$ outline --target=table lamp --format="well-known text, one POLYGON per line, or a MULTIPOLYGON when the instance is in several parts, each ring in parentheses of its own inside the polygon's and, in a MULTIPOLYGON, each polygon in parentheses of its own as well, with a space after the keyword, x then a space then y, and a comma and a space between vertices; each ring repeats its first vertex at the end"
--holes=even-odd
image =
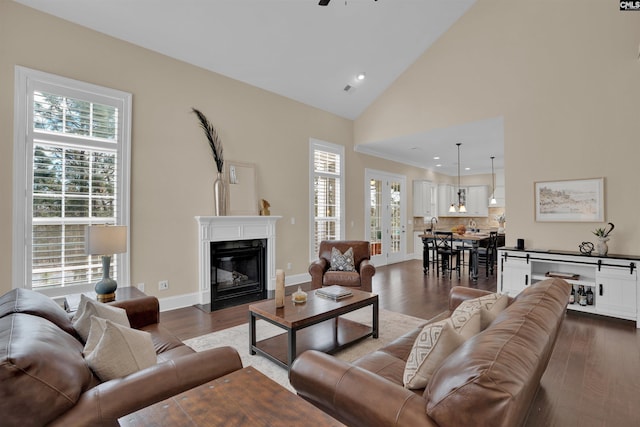
POLYGON ((102 279, 94 285, 98 301, 106 302, 115 300, 115 292, 117 288, 117 281, 109 277, 111 259, 111 255, 126 252, 127 248, 127 226, 95 225, 93 226, 87 226, 85 230, 85 255, 101 255, 102 260, 103 274, 102 279))

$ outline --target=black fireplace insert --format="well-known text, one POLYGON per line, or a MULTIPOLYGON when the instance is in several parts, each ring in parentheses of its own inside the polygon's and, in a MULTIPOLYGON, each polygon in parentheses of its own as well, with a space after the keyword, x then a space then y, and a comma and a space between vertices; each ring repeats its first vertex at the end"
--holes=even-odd
POLYGON ((260 300, 267 298, 266 270, 267 250, 267 239, 262 239, 249 240, 210 242, 211 260, 211 311, 260 300))

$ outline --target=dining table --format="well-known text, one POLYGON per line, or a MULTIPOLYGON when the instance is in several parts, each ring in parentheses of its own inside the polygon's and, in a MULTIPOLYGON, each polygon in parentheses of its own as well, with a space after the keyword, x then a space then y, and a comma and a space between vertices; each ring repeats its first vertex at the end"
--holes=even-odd
MULTIPOLYGON (((470 244, 469 248, 470 252, 470 259, 469 268, 471 279, 476 282, 478 278, 478 248, 482 245, 489 241, 490 233, 478 232, 468 232, 464 234, 460 234, 453 232, 453 238, 454 242, 466 243, 470 244)), ((430 258, 429 251, 433 248, 428 244, 434 241, 435 238, 433 232, 426 232, 423 234, 419 235, 423 243, 423 270, 425 275, 429 272, 430 262, 430 258)))

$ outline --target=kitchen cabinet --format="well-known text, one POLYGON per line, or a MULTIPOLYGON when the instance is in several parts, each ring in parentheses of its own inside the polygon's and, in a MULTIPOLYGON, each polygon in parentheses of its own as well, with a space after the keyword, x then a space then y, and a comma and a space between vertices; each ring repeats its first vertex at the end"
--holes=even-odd
POLYGON ((561 277, 573 286, 575 292, 582 288, 590 295, 593 294, 592 304, 581 305, 576 302, 567 306, 569 310, 578 311, 636 321, 636 326, 640 329, 640 297, 637 280, 637 267, 640 257, 620 255, 603 257, 593 256, 586 256, 577 252, 532 250, 528 251, 505 248, 500 248, 498 252, 498 291, 514 296, 528 286, 551 276, 561 277))
POLYGON ((488 186, 483 185, 475 186, 464 186, 459 188, 464 193, 465 206, 468 212, 464 213, 455 212, 450 214, 449 209, 452 203, 457 206, 458 202, 458 187, 448 184, 438 184, 438 210, 439 216, 454 217, 488 217, 488 213, 489 191, 488 186))
POLYGON ((467 202, 466 207, 467 211, 466 216, 479 217, 488 217, 489 190, 487 186, 481 185, 483 186, 471 186, 467 187, 467 202))
POLYGON ((413 217, 431 217, 437 215, 433 208, 433 186, 431 181, 421 180, 413 180, 413 217))

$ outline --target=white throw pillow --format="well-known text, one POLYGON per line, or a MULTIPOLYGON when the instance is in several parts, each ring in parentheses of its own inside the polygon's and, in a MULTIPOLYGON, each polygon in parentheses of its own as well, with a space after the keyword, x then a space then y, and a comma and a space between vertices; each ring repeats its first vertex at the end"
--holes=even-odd
POLYGON ((412 389, 418 389, 426 387, 434 372, 447 357, 466 340, 456 332, 449 319, 446 319, 441 321, 426 325, 416 339, 409 355, 405 368, 403 376, 403 381, 405 388, 412 389))
MULTIPOLYGON (((116 378, 120 378, 154 365, 158 361, 151 336, 148 332, 133 329, 105 319, 102 334, 92 350, 85 347, 85 360, 89 366, 102 381, 106 381, 116 378)), ((102 327, 100 320, 93 320, 92 325, 97 335, 102 327)))
POLYGON ((74 317, 74 321, 73 325, 76 330, 82 339, 86 342, 88 337, 91 326, 91 316, 94 316, 113 321, 114 322, 129 327, 130 324, 125 310, 121 308, 107 305, 94 300, 88 297, 83 294, 76 314, 74 317))
POLYGON ((477 311, 479 311, 481 315, 481 330, 484 330, 495 318, 499 313, 507 307, 508 301, 508 296, 504 294, 493 293, 476 298, 464 301, 456 308, 452 314, 452 317, 461 313, 466 312, 471 314, 477 311))

